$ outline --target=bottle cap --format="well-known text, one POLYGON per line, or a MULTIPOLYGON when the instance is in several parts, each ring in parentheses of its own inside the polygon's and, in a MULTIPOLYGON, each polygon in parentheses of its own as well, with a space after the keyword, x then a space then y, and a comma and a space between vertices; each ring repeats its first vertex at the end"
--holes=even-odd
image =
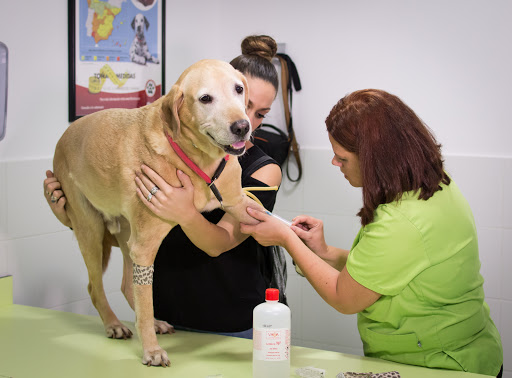
POLYGON ((279 299, 279 290, 274 288, 268 288, 267 290, 266 288, 265 297, 266 301, 278 301, 279 299))

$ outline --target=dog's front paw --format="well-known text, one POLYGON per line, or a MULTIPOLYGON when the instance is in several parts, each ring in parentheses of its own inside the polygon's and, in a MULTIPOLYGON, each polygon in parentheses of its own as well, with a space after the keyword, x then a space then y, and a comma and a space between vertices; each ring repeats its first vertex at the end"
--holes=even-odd
POLYGON ((105 326, 105 329, 107 337, 111 338, 120 339, 126 339, 131 338, 132 334, 131 330, 119 322, 115 322, 117 323, 110 324, 105 326))
POLYGON ((144 350, 143 358, 142 359, 142 363, 148 366, 161 366, 165 367, 170 366, 170 361, 167 354, 165 350, 159 348, 152 351, 144 350))
POLYGON ((158 334, 175 333, 175 330, 173 326, 166 322, 160 320, 154 319, 154 323, 155 331, 158 334))

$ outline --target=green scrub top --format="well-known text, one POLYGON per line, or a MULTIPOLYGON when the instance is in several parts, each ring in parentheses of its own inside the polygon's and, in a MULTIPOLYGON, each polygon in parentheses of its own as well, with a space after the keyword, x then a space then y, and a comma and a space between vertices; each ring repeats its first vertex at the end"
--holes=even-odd
POLYGON ((412 365, 465 371, 496 376, 503 362, 503 352, 499 333, 489 314, 489 306, 484 302, 483 279, 479 272, 480 266, 476 228, 470 207, 453 180, 448 186, 444 185, 427 201, 418 199, 418 193, 411 192, 405 193, 400 201, 381 205, 376 209, 374 221, 361 229, 352 246, 346 266, 351 277, 363 286, 380 294, 379 300, 358 314, 358 327, 363 344, 365 355, 412 365))

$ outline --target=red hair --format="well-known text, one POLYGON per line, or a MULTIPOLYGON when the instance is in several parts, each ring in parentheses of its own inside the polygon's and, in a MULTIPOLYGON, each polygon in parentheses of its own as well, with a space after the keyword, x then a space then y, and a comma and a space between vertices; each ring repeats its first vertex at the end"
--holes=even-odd
POLYGON ((361 218, 363 227, 373 221, 376 208, 381 204, 400 200, 404 192, 419 190, 419 199, 428 200, 437 190, 442 190, 441 182, 449 186, 450 179, 444 171, 440 145, 430 130, 413 111, 397 97, 382 90, 368 89, 353 92, 340 100, 332 109, 326 120, 327 130, 334 140, 348 151, 358 155, 363 185, 363 206, 358 214, 361 218))

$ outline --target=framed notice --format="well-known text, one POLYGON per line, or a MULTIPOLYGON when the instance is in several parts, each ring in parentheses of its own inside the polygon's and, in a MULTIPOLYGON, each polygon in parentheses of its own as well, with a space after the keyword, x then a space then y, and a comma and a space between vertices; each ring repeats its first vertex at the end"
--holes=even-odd
POLYGON ((164 80, 165 53, 164 49, 165 23, 165 0, 68 0, 69 54, 69 121, 71 122, 82 116, 101 110, 111 108, 137 108, 153 102, 165 93, 164 80))

